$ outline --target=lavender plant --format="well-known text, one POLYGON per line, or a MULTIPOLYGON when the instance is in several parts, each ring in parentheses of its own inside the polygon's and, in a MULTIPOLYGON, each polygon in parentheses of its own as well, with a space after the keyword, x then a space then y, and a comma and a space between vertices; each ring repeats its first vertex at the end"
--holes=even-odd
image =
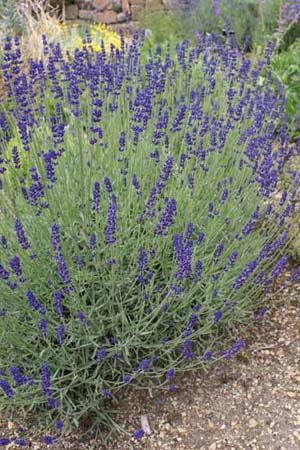
MULTIPOLYGON (((293 211, 298 174, 293 173, 291 189, 285 191, 279 204, 273 204, 272 197, 286 161, 294 149, 289 145, 284 114, 284 99, 280 91, 273 93, 267 76, 263 87, 258 82, 262 69, 269 65, 271 49, 267 48, 265 57, 255 66, 229 42, 224 46, 216 39, 192 48, 186 40, 176 46, 176 59, 157 48, 143 65, 140 60, 143 37, 136 34, 127 49, 122 39, 122 48, 96 52, 88 45, 65 56, 59 44, 49 44, 43 35, 45 59, 30 62, 29 76, 22 73, 18 38, 6 37, 2 70, 6 88, 6 97, 0 114, 1 170, 0 278, 2 293, 0 300, 0 384, 1 406, 7 409, 26 408, 48 411, 50 419, 57 420, 59 430, 77 425, 82 417, 93 416, 97 422, 113 425, 111 400, 127 385, 143 388, 154 386, 167 390, 175 373, 232 355, 244 345, 241 337, 230 347, 223 334, 231 324, 248 321, 262 301, 262 295, 287 264, 286 249, 290 239, 288 220, 293 211)), ((54 439, 47 434, 47 444, 54 439)))

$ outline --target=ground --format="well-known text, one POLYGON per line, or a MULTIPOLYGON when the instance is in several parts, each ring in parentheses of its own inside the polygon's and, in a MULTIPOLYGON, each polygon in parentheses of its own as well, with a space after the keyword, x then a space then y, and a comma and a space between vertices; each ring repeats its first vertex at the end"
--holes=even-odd
MULTIPOLYGON (((90 436, 82 436, 77 432, 66 437, 60 442, 49 447, 58 450, 68 449, 81 450, 172 450, 300 450, 300 317, 299 313, 300 299, 300 284, 294 284, 271 294, 265 299, 270 306, 269 311, 261 318, 242 331, 247 346, 236 356, 211 366, 206 373, 199 371, 190 372, 180 379, 176 380, 177 391, 164 394, 158 393, 151 398, 145 391, 134 392, 128 391, 121 402, 127 409, 127 413, 120 419, 126 430, 132 432, 141 426, 141 418, 148 422, 151 432, 138 441, 134 441, 129 435, 123 434, 105 444, 97 442, 94 447, 90 436)), ((0 435, 13 435, 17 426, 26 425, 3 418, 0 430, 0 435)), ((31 432, 30 448, 34 450, 48 448, 45 444, 41 444, 39 438, 40 432, 32 427, 31 432)), ((11 444, 10 449, 19 448, 11 444)))

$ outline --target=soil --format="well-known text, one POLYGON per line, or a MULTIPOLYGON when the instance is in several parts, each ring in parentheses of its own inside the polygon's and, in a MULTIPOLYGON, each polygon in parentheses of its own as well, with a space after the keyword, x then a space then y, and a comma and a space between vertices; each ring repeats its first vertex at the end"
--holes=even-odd
MULTIPOLYGON (((146 391, 127 391, 121 402, 128 412, 118 419, 128 432, 119 435, 105 444, 93 440, 91 435, 82 436, 78 430, 51 446, 41 443, 39 430, 33 426, 30 430, 31 437, 27 448, 34 450, 49 448, 60 450, 66 449, 77 450, 241 450, 300 450, 300 444, 300 291, 300 284, 293 284, 269 295, 266 300, 271 306, 265 315, 241 331, 246 344, 243 350, 234 357, 219 362, 211 366, 206 373, 198 370, 191 372, 176 380, 177 390, 165 394, 155 393, 151 399, 146 391), (143 425, 147 433, 139 440, 134 440, 130 434, 143 425)), ((3 417, 0 426, 0 436, 16 436, 18 427, 27 425, 18 421, 7 420, 3 417)), ((7 448, 12 449, 20 448, 11 443, 7 448)))

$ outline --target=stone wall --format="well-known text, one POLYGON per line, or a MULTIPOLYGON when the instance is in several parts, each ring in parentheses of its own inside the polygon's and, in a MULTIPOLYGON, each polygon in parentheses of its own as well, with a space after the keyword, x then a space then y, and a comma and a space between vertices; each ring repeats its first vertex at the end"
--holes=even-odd
POLYGON ((65 8, 65 20, 84 20, 98 23, 101 22, 107 24, 116 24, 138 19, 139 14, 146 12, 158 10, 165 10, 177 6, 179 0, 73 0, 73 4, 67 4, 65 8))

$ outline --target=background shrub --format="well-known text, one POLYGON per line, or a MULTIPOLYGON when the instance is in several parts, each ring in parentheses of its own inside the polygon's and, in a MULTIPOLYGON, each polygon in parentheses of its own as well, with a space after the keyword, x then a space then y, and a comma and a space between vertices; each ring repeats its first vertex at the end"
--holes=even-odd
POLYGON ((108 55, 104 49, 96 53, 90 45, 64 56, 61 46, 42 41, 48 64, 31 60, 28 75, 23 73, 18 39, 6 38, 2 70, 7 94, 0 116, 1 168, 0 280, 2 289, 0 327, 1 406, 11 410, 22 407, 49 411, 49 418, 59 417, 65 421, 65 427, 77 425, 82 417, 95 416, 95 421, 112 425, 112 407, 110 402, 125 385, 168 388, 174 373, 232 355, 243 346, 240 338, 231 347, 225 339, 227 328, 233 324, 248 321, 261 302, 262 295, 287 264, 288 257, 285 251, 290 240, 288 220, 293 211, 298 174, 291 172, 291 188, 284 191, 277 205, 271 201, 286 161, 295 150, 288 142, 281 92, 271 90, 270 72, 262 86, 258 83, 263 68, 269 64, 271 49, 267 47, 264 60, 255 66, 229 42, 224 47, 219 40, 209 40, 192 48, 184 41, 177 45, 174 59, 158 46, 143 65, 140 60, 142 42, 136 34, 127 52, 123 44, 108 55))

